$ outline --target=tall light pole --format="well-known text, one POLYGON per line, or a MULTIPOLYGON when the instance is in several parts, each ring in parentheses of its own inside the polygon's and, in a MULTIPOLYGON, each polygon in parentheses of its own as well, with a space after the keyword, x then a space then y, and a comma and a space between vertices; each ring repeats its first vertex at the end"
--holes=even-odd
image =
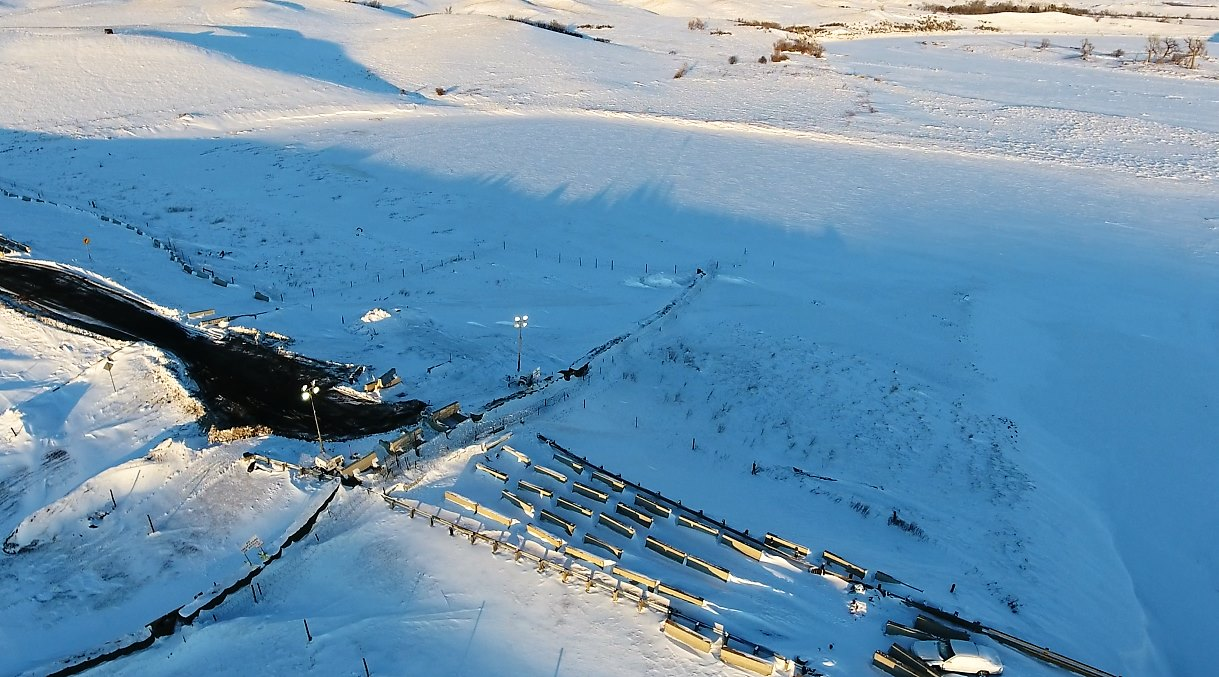
POLYGON ((518 349, 517 372, 518 378, 521 370, 521 355, 523 343, 523 329, 527 326, 528 318, 527 314, 520 316, 515 316, 513 326, 518 329, 518 349))
POLYGON ((324 455, 326 452, 324 446, 322 435, 314 401, 314 397, 320 392, 320 388, 315 380, 301 386, 301 396, 302 400, 309 402, 317 431, 320 452, 324 455))

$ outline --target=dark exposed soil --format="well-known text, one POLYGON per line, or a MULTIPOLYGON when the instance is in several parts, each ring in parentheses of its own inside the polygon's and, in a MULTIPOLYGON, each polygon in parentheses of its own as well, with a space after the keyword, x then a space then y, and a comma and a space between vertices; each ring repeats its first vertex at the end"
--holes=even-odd
POLYGON ((314 400, 324 436, 329 439, 349 439, 402 428, 418 421, 427 404, 415 399, 392 403, 365 402, 326 386, 350 383, 354 378, 357 368, 287 353, 231 333, 220 339, 161 314, 145 302, 107 284, 48 263, 0 257, 0 300, 83 330, 114 339, 148 342, 174 355, 185 365, 215 425, 225 427, 264 425, 283 436, 312 440, 317 434, 310 408, 300 397, 301 384, 316 380, 324 389, 314 400))

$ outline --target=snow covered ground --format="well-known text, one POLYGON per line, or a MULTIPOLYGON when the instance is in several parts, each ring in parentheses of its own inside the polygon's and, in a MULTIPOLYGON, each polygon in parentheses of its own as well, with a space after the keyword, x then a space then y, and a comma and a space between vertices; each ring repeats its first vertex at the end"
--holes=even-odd
MULTIPOLYGON (((630 337, 593 361, 588 381, 561 382, 537 397, 510 444, 556 470, 539 432, 617 473, 752 533, 771 531, 922 587, 925 599, 1119 675, 1206 675, 1219 605, 1214 383, 1219 379, 1219 63, 1205 56, 1194 70, 1143 61, 1148 36, 1201 37, 1219 51, 1219 8, 1138 3, 1090 4, 1128 17, 1015 14, 952 16, 964 31, 868 33, 927 13, 868 1, 756 3, 696 0, 392 2, 378 8, 334 0, 68 3, 0 1, 0 187, 18 197, 0 197, 0 234, 30 244, 33 256, 86 268, 182 314, 211 307, 242 325, 289 335, 300 354, 398 371, 404 383, 389 392, 474 411, 511 392, 518 344, 512 316, 527 313, 522 366, 552 374, 617 335, 630 337), (737 24, 737 18, 824 27, 825 57, 758 63, 787 32, 737 24), (505 20, 508 15, 576 27, 600 43, 505 20), (169 245, 194 268, 210 269, 227 287, 187 273, 166 252, 169 245), (679 297, 674 310, 652 324, 644 320, 679 297), (1096 56, 1078 58, 1085 37, 1096 56)), ((211 444, 178 363, 153 347, 95 339, 0 308, 0 522, 9 544, 0 559, 0 674, 43 674, 59 661, 108 644, 247 570, 240 548, 253 534, 273 543, 316 503, 321 487, 283 472, 244 472, 243 451, 306 463, 316 444, 275 437, 211 444)), ((92 670, 97 674, 298 673, 372 674, 734 674, 733 668, 682 649, 659 633, 661 616, 588 592, 406 517, 360 489, 343 491, 314 532, 257 577, 265 598, 238 595, 146 650, 92 670)), ((866 675, 886 619, 911 623, 914 611, 873 595, 866 617, 850 615, 847 594, 819 578, 751 562, 666 524, 657 531, 734 572, 740 581, 710 584, 631 543, 622 563, 703 591, 724 626, 833 675, 866 675)), ((468 454, 428 461, 426 480, 406 495, 437 507, 451 489, 519 518, 468 454)), ((1011 675, 1065 674, 1002 648, 1011 675)), ((371 438, 335 446, 346 454, 372 451, 371 438)))

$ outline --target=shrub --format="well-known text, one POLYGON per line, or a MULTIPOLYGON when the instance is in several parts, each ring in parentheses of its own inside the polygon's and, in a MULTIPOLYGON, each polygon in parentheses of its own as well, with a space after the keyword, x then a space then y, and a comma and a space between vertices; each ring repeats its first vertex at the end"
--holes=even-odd
POLYGON ((728 62, 730 65, 737 64, 738 62, 738 57, 734 55, 729 57, 728 62))
POLYGON ((1081 59, 1086 60, 1092 56, 1094 51, 1094 45, 1086 37, 1080 47, 1080 55, 1081 59))
POLYGON ((443 87, 437 87, 436 86, 435 91, 437 95, 442 96, 446 94, 447 92, 445 88, 443 87))
MULTIPOLYGON (((824 48, 817 40, 806 37, 802 37, 797 39, 782 39, 774 43, 774 55, 780 55, 785 52, 792 52, 805 54, 820 58, 824 57, 824 48)), ((772 61, 786 59, 777 59, 772 55, 772 61)))
POLYGON ((1044 50, 1049 48, 1051 45, 1051 41, 1047 38, 1043 38, 1039 44, 1038 49, 1044 50))
POLYGON ((679 79, 683 77, 689 70, 689 64, 684 64, 674 73, 674 79, 679 79))
MULTIPOLYGON (((598 42, 607 43, 611 41, 607 38, 589 36, 581 33, 555 20, 546 22, 524 18, 519 18, 509 14, 506 19, 510 21, 527 24, 535 27, 575 37, 592 40, 598 42)), ((599 26, 596 28, 612 28, 612 26, 599 26)))
POLYGON ((1125 54, 1124 50, 1119 48, 1114 50, 1111 54, 1112 57, 1117 58, 1121 58, 1125 54))
POLYGON ((951 14, 970 15, 990 14, 1003 12, 1030 13, 1056 12, 1082 16, 1094 15, 1092 10, 1074 7, 1068 5, 1028 3, 1024 4, 1009 1, 987 2, 983 0, 972 0, 968 3, 947 6, 935 4, 923 4, 923 10, 951 14))
POLYGON ((698 31, 705 30, 707 26, 704 20, 696 17, 688 21, 688 29, 692 31, 698 31))
POLYGON ((767 57, 764 55, 760 57, 759 56, 758 63, 763 64, 767 63, 768 61, 767 57))
POLYGON ((741 18, 736 19, 736 24, 743 26, 750 26, 765 29, 777 29, 781 27, 779 23, 771 21, 748 20, 741 18))

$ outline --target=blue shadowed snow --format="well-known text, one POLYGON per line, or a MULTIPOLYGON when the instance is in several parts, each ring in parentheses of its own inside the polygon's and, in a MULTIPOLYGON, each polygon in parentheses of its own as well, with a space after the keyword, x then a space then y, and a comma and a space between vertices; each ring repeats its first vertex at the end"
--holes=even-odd
POLYGON ((266 27, 248 27, 232 26, 196 33, 148 30, 134 32, 142 35, 165 38, 191 44, 204 49, 224 54, 251 66, 302 76, 372 93, 398 94, 401 88, 385 80, 358 62, 351 59, 341 47, 334 43, 305 36, 298 31, 266 27))

